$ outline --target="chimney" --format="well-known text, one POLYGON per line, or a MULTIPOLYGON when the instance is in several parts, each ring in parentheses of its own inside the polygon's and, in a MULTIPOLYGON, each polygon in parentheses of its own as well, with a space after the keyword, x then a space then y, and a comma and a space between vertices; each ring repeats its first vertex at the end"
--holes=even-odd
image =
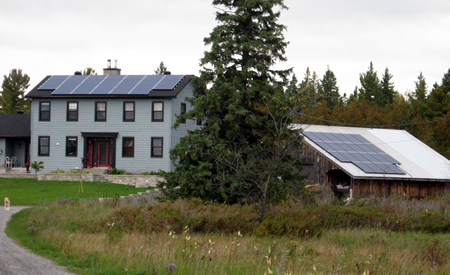
POLYGON ((103 74, 106 75, 120 75, 121 69, 117 68, 117 60, 115 60, 115 68, 111 68, 111 59, 108 59, 107 62, 107 68, 104 68, 103 70, 103 74))
POLYGON ((171 75, 171 72, 170 71, 166 71, 165 70, 164 75, 171 75))

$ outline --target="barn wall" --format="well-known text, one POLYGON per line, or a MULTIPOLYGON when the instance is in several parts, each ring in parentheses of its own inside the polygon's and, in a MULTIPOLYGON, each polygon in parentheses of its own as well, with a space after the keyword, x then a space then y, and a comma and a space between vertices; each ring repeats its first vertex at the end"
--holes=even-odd
POLYGON ((406 196, 416 198, 424 198, 428 196, 437 196, 442 194, 442 193, 450 191, 450 183, 437 182, 417 181, 382 180, 358 180, 354 179, 353 184, 354 189, 353 191, 355 196, 365 197, 368 196, 389 196, 393 195, 398 196, 406 196))
POLYGON ((303 143, 302 149, 299 153, 300 158, 306 169, 310 174, 308 178, 308 184, 319 184, 323 185, 329 183, 329 180, 327 180, 327 172, 334 169, 339 169, 338 167, 310 147, 303 143))

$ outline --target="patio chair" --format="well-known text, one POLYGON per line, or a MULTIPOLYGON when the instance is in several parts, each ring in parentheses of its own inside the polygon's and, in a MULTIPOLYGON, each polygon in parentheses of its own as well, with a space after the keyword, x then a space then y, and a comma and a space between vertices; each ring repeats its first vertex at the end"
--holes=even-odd
POLYGON ((17 157, 11 157, 11 167, 17 167, 17 157))
POLYGON ((6 168, 11 167, 11 161, 9 157, 7 155, 5 158, 5 166, 6 168))

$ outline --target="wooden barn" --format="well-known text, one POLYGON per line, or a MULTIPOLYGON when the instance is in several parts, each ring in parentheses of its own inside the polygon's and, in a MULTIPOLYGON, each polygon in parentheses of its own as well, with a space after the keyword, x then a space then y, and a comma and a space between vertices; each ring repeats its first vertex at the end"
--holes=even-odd
POLYGON ((309 184, 320 184, 329 186, 337 195, 351 192, 355 197, 399 195, 415 198, 423 198, 427 196, 435 196, 450 190, 450 161, 404 130, 345 127, 314 125, 294 125, 304 135, 303 148, 299 152, 304 164, 304 172, 308 173, 309 184))

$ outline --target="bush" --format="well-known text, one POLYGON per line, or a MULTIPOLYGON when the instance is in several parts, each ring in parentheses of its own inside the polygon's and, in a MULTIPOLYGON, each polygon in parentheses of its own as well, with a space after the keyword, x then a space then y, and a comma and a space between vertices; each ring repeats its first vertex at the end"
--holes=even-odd
POLYGON ((114 168, 110 171, 111 176, 112 175, 124 175, 126 171, 123 169, 117 169, 116 167, 114 168))

